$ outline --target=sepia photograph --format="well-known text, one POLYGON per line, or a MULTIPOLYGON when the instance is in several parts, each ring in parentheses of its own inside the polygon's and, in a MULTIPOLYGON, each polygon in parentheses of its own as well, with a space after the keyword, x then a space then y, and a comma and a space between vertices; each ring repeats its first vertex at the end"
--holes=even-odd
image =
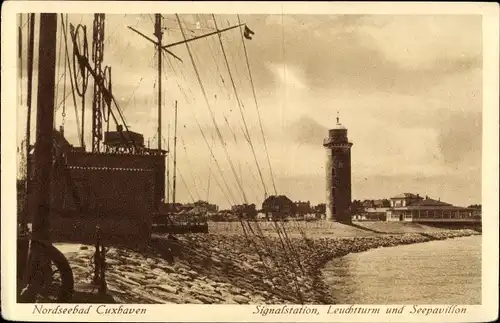
MULTIPOLYGON (((17 84, 8 86, 16 100, 8 141, 15 140, 16 200, 16 238, 15 303, 34 304, 31 314, 60 314, 51 304, 69 304, 73 314, 141 314, 141 307, 126 308, 126 304, 219 304, 250 305, 256 320, 278 314, 324 315, 379 314, 376 305, 400 304, 384 314, 435 314, 458 318, 470 306, 484 303, 483 203, 484 113, 484 27, 482 14, 395 14, 293 13, 211 12, 210 7, 173 12, 150 9, 150 13, 108 13, 93 5, 94 12, 30 12, 28 4, 16 16, 15 61, 17 84)), ((484 216, 497 217, 498 210, 484 216)))

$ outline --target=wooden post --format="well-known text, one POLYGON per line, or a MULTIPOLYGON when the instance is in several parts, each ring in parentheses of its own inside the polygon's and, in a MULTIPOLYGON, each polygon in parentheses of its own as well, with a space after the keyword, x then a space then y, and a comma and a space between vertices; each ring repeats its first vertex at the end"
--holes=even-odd
POLYGON ((30 158, 31 144, 31 121, 32 99, 33 68, 34 46, 35 18, 35 16, 32 12, 29 16, 28 56, 27 87, 27 108, 26 149, 26 174, 27 172, 25 187, 26 196, 25 203, 25 219, 23 219, 23 226, 32 219, 30 204, 31 184, 32 180, 31 175, 32 164, 33 160, 30 158))
POLYGON ((157 51, 158 85, 158 151, 161 151, 162 135, 162 110, 161 112, 162 99, 161 95, 162 87, 161 71, 162 65, 162 38, 163 30, 162 32, 161 22, 162 16, 159 14, 155 14, 155 35, 157 38, 158 43, 157 44, 157 51))
POLYGON ((167 136, 167 159, 166 157, 167 163, 167 185, 166 189, 167 189, 166 197, 167 211, 170 200, 170 124, 168 125, 167 136))
POLYGON ((50 185, 52 174, 52 146, 54 111, 55 74, 56 54, 57 15, 52 13, 42 13, 40 17, 39 53, 37 107, 37 124, 35 150, 35 170, 37 195, 35 201, 36 209, 33 220, 33 239, 49 241, 49 213, 51 198, 50 185))
POLYGON ((29 262, 24 275, 25 284, 28 288, 24 289, 19 301, 33 303, 39 288, 40 279, 49 263, 50 259, 47 259, 46 246, 50 239, 50 227, 49 218, 50 214, 52 165, 53 158, 52 153, 52 147, 54 112, 55 75, 56 53, 57 14, 53 13, 41 13, 40 18, 39 52, 37 107, 37 123, 35 149, 35 162, 36 192, 34 203, 35 209, 33 213, 32 232, 32 241, 29 253, 29 262))
POLYGON ((176 158, 177 138, 177 101, 175 101, 175 105, 174 134, 174 151, 173 172, 173 186, 172 199, 173 207, 175 210, 176 196, 176 158))

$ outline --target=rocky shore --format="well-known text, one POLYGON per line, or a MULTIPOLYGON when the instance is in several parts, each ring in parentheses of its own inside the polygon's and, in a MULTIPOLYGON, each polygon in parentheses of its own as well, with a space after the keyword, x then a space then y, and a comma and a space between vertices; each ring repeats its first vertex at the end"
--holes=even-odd
MULTIPOLYGON (((325 304, 333 302, 321 273, 322 267, 333 258, 381 247, 387 247, 467 236, 480 234, 476 231, 465 229, 419 233, 389 234, 355 237, 327 238, 311 238, 306 240, 294 236, 284 252, 283 246, 287 243, 276 237, 258 237, 230 236, 218 234, 194 234, 180 235, 173 239, 162 237, 154 237, 148 247, 140 248, 114 247, 107 248, 107 261, 106 279, 109 291, 116 302, 152 304, 165 303, 232 304, 275 304, 284 303, 325 304)), ((81 246, 78 251, 66 254, 73 269, 76 287, 90 282, 92 278, 92 270, 90 266, 93 248, 88 246, 81 246)))

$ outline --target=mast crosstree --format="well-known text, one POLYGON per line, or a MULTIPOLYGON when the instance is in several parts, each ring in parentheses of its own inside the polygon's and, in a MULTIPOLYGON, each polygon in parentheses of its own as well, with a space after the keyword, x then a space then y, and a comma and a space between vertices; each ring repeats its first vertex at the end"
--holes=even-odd
POLYGON ((240 24, 223 29, 212 32, 181 41, 172 43, 170 44, 162 45, 163 35, 163 28, 161 23, 163 18, 161 14, 155 14, 155 22, 154 35, 157 39, 156 41, 150 37, 146 36, 145 34, 130 26, 127 27, 147 40, 154 44, 157 49, 158 63, 157 62, 158 68, 158 150, 161 150, 162 134, 162 115, 161 111, 162 107, 161 105, 162 100, 161 95, 162 88, 161 77, 162 79, 161 70, 161 65, 162 51, 164 51, 177 59, 182 62, 182 59, 180 58, 167 48, 174 47, 180 45, 196 40, 205 38, 213 35, 217 35, 230 30, 243 26, 245 24, 240 24))

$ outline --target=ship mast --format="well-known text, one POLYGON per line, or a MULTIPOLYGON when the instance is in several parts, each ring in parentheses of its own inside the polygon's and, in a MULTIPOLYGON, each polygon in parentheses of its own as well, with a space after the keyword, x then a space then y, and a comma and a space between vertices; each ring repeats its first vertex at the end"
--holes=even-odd
POLYGON ((36 210, 34 214, 32 231, 34 240, 49 241, 49 210, 51 198, 51 194, 50 185, 52 173, 52 136, 54 116, 54 105, 56 53, 57 15, 52 13, 42 13, 40 17, 40 30, 39 43, 44 45, 39 46, 38 81, 37 104, 37 123, 35 149, 35 171, 37 187, 36 198, 35 202, 36 210))
POLYGON ((176 197, 176 158, 177 138, 177 101, 175 101, 175 110, 174 129, 174 151, 173 172, 174 170, 173 177, 173 193, 172 191, 173 198, 172 196, 173 202, 174 207, 175 209, 176 197))
POLYGON ((169 122, 167 133, 167 150, 168 154, 167 155, 167 189, 166 187, 167 192, 166 197, 166 201, 167 205, 169 204, 170 200, 170 157, 169 159, 170 153, 170 124, 169 122))
POLYGON ((163 31, 161 25, 161 21, 162 17, 161 14, 155 14, 155 29, 154 34, 157 39, 156 48, 157 46, 157 56, 158 62, 157 60, 158 74, 158 151, 161 151, 162 135, 162 110, 161 112, 162 99, 161 95, 162 85, 161 71, 162 65, 162 41, 163 31))
POLYGON ((30 192, 31 168, 32 159, 30 159, 31 143, 31 123, 32 101, 33 68, 34 46, 35 18, 32 12, 29 16, 28 54, 28 68, 27 72, 28 76, 27 81, 27 115, 26 138, 26 174, 25 193, 26 191, 25 200, 25 205, 27 218, 23 220, 28 221, 31 217, 29 205, 30 192))
MULTIPOLYGON (((155 14, 155 27, 154 36, 156 37, 156 41, 130 26, 127 27, 155 45, 157 49, 158 63, 158 128, 158 151, 161 151, 162 132, 161 123, 161 101, 162 103, 161 94, 161 62, 163 51, 167 53, 182 62, 182 59, 169 50, 169 48, 204 38, 214 35, 218 35, 227 31, 243 26, 245 24, 240 24, 198 36, 180 41, 164 45, 162 43, 163 32, 161 24, 162 14, 155 14)), ((176 201, 176 146, 177 121, 177 100, 175 106, 175 112, 174 147, 174 165, 172 201, 173 201, 174 206, 176 201)))

